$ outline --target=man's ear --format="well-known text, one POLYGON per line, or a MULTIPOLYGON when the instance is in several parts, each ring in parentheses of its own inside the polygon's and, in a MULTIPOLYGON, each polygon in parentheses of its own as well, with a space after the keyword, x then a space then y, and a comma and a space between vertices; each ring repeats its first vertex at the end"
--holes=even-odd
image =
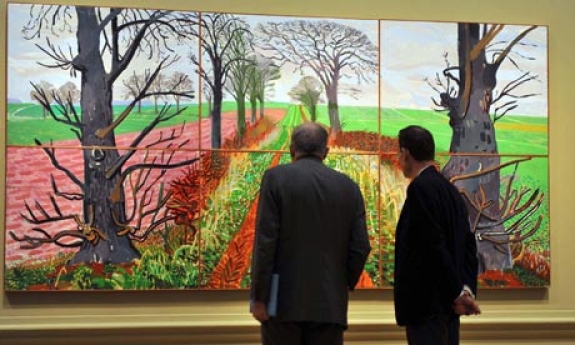
POLYGON ((400 149, 403 151, 405 159, 408 160, 406 159, 411 159, 412 157, 410 152, 409 149, 405 148, 400 149))

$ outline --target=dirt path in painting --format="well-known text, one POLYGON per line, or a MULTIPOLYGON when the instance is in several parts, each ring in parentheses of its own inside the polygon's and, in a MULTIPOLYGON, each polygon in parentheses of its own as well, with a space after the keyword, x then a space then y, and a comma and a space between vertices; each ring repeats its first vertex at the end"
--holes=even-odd
MULTIPOLYGON (((43 150, 36 147, 17 148, 8 146, 6 154, 7 169, 6 174, 6 213, 5 228, 6 232, 5 249, 5 265, 16 262, 49 258, 61 252, 76 251, 49 244, 28 250, 19 249, 21 244, 13 239, 7 234, 11 231, 19 235, 35 236, 39 235, 29 230, 34 227, 22 218, 22 214, 26 215, 25 201, 36 214, 40 214, 35 202, 44 207, 52 216, 57 213, 48 196, 53 193, 51 186, 50 174, 54 175, 54 180, 61 192, 73 192, 74 188, 66 174, 55 169, 43 150)), ((151 132, 141 144, 142 146, 170 135, 173 131, 182 133, 173 147, 185 141, 189 140, 181 150, 174 151, 172 163, 196 157, 200 148, 210 148, 210 122, 208 118, 201 121, 179 126, 157 129, 151 132)), ((67 168, 76 176, 83 180, 83 151, 79 149, 76 140, 53 142, 58 161, 62 166, 67 168)), ((236 116, 234 112, 222 114, 222 139, 230 138, 236 133, 236 116)), ((72 221, 61 221, 43 224, 40 227, 52 235, 65 229, 76 229, 77 225, 72 221)), ((78 201, 58 204, 60 212, 64 214, 82 214, 82 203, 78 201)), ((116 143, 121 155, 139 133, 116 135, 116 143)), ((266 116, 278 121, 285 113, 285 109, 267 109, 266 116)), ((143 162, 146 153, 142 150, 134 154, 125 166, 143 162)), ((161 181, 168 182, 179 176, 181 170, 175 169, 167 172, 161 181)), ((166 154, 164 150, 149 152, 148 160, 166 154)), ((126 204, 127 210, 133 205, 133 201, 127 196, 126 204)), ((79 187, 74 191, 79 193, 79 187)))

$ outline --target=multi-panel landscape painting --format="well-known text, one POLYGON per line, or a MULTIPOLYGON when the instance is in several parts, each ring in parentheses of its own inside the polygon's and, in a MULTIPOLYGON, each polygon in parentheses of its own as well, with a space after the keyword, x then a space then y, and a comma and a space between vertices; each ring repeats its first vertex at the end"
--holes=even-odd
POLYGON ((329 131, 331 151, 324 163, 351 176, 361 187, 366 201, 368 225, 372 249, 358 288, 387 288, 393 285, 394 232, 408 182, 397 167, 397 130, 412 123, 428 127, 436 137, 438 165, 460 190, 470 210, 470 222, 478 244, 480 264, 479 285, 483 288, 528 288, 549 286, 550 279, 548 155, 547 27, 482 23, 458 23, 283 17, 140 9, 17 4, 8 4, 6 160, 5 287, 6 291, 37 290, 248 289, 259 182, 266 168, 290 162, 287 148, 292 128, 305 121, 321 122, 329 131))

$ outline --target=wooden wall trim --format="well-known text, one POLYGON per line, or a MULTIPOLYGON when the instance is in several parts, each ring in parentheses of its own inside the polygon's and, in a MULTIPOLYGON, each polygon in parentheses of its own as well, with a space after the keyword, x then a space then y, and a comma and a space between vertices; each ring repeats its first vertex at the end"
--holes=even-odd
MULTIPOLYGON (((249 345, 259 343, 259 326, 245 315, 227 314, 220 317, 208 316, 201 321, 198 314, 193 314, 186 319, 186 315, 158 315, 154 320, 147 316, 136 316, 131 320, 122 320, 126 315, 106 315, 107 321, 103 321, 103 315, 97 317, 89 323, 90 317, 68 316, 65 323, 66 316, 52 316, 52 323, 48 316, 0 317, 0 343, 8 345, 38 345, 58 343, 64 345, 80 344, 85 345, 131 345, 159 345, 206 344, 249 345)), ((495 312, 490 315, 464 319, 462 323, 462 343, 503 344, 514 342, 525 344, 575 344, 575 313, 570 311, 546 311, 526 310, 511 312, 495 312)), ((351 319, 349 328, 345 335, 347 344, 404 344, 404 330, 396 326, 388 314, 368 313, 360 317, 351 319), (377 320, 377 316, 385 318, 377 320)))

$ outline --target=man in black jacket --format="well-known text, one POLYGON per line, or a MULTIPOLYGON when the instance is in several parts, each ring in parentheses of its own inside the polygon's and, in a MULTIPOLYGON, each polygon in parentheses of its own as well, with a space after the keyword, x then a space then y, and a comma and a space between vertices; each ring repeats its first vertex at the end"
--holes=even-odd
POLYGON ((294 129, 291 139, 290 151, 292 163, 278 166, 267 170, 261 183, 251 275, 252 316, 261 323, 262 341, 264 345, 335 345, 343 343, 343 332, 347 326, 348 292, 353 290, 361 274, 371 248, 366 228, 364 200, 358 185, 347 176, 326 166, 322 162, 328 152, 327 142, 328 132, 318 124, 309 122, 294 129), (271 279, 273 273, 279 277, 277 287, 277 312, 271 318, 267 309, 273 289, 271 279))
POLYGON ((433 138, 429 131, 419 126, 409 126, 399 131, 399 145, 400 149, 399 162, 404 175, 411 180, 407 190, 407 195, 396 230, 395 257, 394 297, 396 321, 401 326, 406 326, 408 345, 459 345, 459 316, 479 314, 480 310, 474 298, 476 292, 478 267, 475 238, 471 232, 466 205, 457 188, 441 175, 434 165, 435 146, 433 138))

